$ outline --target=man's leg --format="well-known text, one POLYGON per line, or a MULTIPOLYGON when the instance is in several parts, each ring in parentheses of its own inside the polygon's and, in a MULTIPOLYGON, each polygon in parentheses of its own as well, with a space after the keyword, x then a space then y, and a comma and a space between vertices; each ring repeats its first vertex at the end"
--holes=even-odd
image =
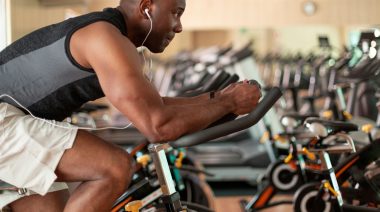
MULTIPOLYGON (((64 211, 72 212, 81 211, 91 212, 92 211, 109 211, 117 198, 125 191, 129 184, 133 174, 134 166, 132 162, 133 160, 126 151, 112 144, 106 142, 88 132, 79 130, 73 146, 71 149, 66 150, 61 159, 55 172, 58 177, 57 181, 70 182, 83 182, 74 191, 67 202, 64 211)), ((29 209, 25 211, 63 211, 61 192, 54 192, 44 196, 34 195, 26 197, 14 202, 11 206, 14 211, 24 211, 24 207, 29 209), (31 208, 31 205, 36 205, 36 207, 31 208), (39 209, 44 206, 44 210, 39 209)))
POLYGON ((48 195, 43 196, 36 194, 30 196, 24 197, 10 204, 10 206, 13 212, 23 212, 27 211, 34 212, 61 212, 63 211, 69 194, 68 195, 68 190, 59 190, 61 191, 57 191, 46 194, 48 195))
POLYGON ((64 154, 56 169, 56 173, 60 181, 70 182, 83 181, 72 194, 64 210, 69 212, 80 211, 109 211, 115 201, 127 188, 132 178, 134 168, 131 157, 126 151, 112 144, 108 143, 93 135, 87 132, 79 130, 76 139, 72 148, 67 150, 64 154))

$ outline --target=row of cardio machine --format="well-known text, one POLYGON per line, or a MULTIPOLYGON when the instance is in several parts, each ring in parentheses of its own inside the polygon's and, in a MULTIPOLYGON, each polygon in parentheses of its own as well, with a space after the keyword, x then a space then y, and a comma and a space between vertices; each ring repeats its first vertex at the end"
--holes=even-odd
POLYGON ((153 82, 163 96, 193 96, 206 92, 223 89, 231 83, 246 79, 255 79, 263 86, 264 96, 255 110, 246 116, 238 117, 230 114, 200 132, 185 136, 167 144, 153 145, 139 138, 132 144, 127 137, 130 132, 135 133, 133 127, 122 133, 115 131, 99 133, 104 137, 128 148, 139 164, 139 171, 135 174, 130 188, 117 200, 112 211, 213 211, 215 207, 213 202, 214 196, 206 181, 229 181, 242 180, 258 186, 259 190, 250 201, 241 201, 241 211, 257 211, 282 204, 292 204, 295 211, 377 211, 380 201, 379 175, 380 141, 376 135, 380 126, 380 121, 375 112, 379 105, 374 102, 378 97, 380 63, 376 38, 361 41, 369 44, 370 48, 355 48, 343 51, 339 56, 332 56, 331 51, 324 52, 317 55, 282 57, 269 55, 261 60, 255 60, 249 44, 238 49, 213 47, 192 52, 183 52, 165 63, 156 61, 153 82), (291 201, 274 202, 273 197, 279 193, 288 193, 294 195, 291 201), (364 132, 358 132, 362 127, 364 132))
POLYGON ((282 57, 269 55, 261 61, 261 72, 267 87, 280 86, 284 93, 277 111, 281 116, 281 123, 285 130, 278 134, 268 133, 268 141, 272 143, 275 149, 275 143, 289 143, 289 152, 283 156, 278 150, 277 154, 278 160, 269 167, 267 172, 261 180, 259 192, 249 201, 241 201, 242 207, 245 211, 255 211, 283 204, 292 204, 294 211, 378 211, 380 198, 379 188, 380 141, 378 136, 380 120, 378 115, 380 111, 379 94, 379 80, 378 76, 380 71, 379 38, 373 34, 363 33, 358 46, 349 50, 343 50, 338 57, 333 57, 330 51, 325 51, 319 56, 312 55, 304 56, 282 57), (273 201, 273 197, 279 193, 288 193, 293 194, 293 199, 288 201, 273 201))
MULTIPOLYGON (((241 201, 242 211, 253 211, 265 209, 282 204, 292 204, 295 211, 377 211, 380 204, 379 174, 380 154, 378 135, 380 124, 379 115, 380 103, 376 103, 379 96, 379 81, 378 76, 380 69, 379 38, 364 32, 357 47, 342 50, 338 56, 333 55, 332 48, 328 48, 316 55, 286 57, 268 56, 256 64, 248 45, 238 50, 227 49, 207 49, 189 56, 187 52, 182 54, 165 66, 171 82, 167 85, 164 76, 155 83, 164 87, 163 93, 175 96, 189 96, 224 88, 227 84, 238 80, 250 78, 257 80, 269 91, 274 88, 280 88, 284 94, 274 109, 269 111, 264 118, 254 126, 242 131, 187 149, 187 154, 200 160, 208 172, 214 176, 207 179, 227 181, 233 179, 231 175, 256 184, 261 188, 250 201, 241 201), (290 201, 273 202, 272 199, 277 193, 292 193, 294 198, 290 201), (256 172, 243 172, 244 168, 256 169, 256 172), (217 168, 230 174, 219 174, 217 168), (245 154, 250 147, 254 150, 245 154), (247 140, 247 146, 241 145, 247 140), (256 154, 261 149, 263 154, 256 154)), ((225 120, 232 120, 231 116, 226 118, 225 120)))

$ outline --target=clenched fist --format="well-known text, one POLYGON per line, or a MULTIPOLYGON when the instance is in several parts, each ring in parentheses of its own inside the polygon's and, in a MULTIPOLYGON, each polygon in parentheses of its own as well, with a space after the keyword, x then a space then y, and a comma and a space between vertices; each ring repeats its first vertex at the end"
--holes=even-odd
POLYGON ((260 98, 262 97, 260 85, 255 81, 251 81, 245 80, 242 82, 234 83, 230 85, 224 89, 218 92, 216 95, 219 95, 228 101, 231 101, 233 108, 232 112, 238 115, 242 115, 251 112, 256 106, 260 98))

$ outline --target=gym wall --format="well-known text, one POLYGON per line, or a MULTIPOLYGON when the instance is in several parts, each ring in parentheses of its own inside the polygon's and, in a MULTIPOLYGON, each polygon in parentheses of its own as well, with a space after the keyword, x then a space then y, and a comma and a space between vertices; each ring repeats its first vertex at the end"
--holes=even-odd
POLYGON ((187 3, 186 15, 183 20, 188 29, 218 29, 223 28, 234 29, 242 27, 253 28, 268 28, 299 25, 330 25, 337 26, 360 25, 368 25, 379 24, 380 16, 378 10, 380 7, 380 1, 376 0, 313 0, 316 4, 316 10, 314 14, 309 16, 304 13, 303 6, 306 0, 206 0, 192 0, 187 3))
POLYGON ((86 9, 84 5, 76 4, 68 5, 66 4, 54 6, 44 6, 37 0, 11 0, 11 9, 12 31, 12 41, 16 40, 28 33, 38 28, 54 23, 64 20, 66 11, 69 8, 78 12, 79 13, 83 13, 86 9))
MULTIPOLYGON (((253 46, 257 54, 263 54, 274 51, 308 52, 317 45, 317 36, 321 34, 327 35, 334 46, 341 46, 347 43, 349 32, 380 24, 380 14, 377 10, 380 6, 380 0, 315 0, 317 7, 314 15, 306 15, 303 10, 303 5, 306 0, 187 0, 187 8, 182 20, 185 31, 176 37, 163 56, 169 56, 183 49, 194 49, 204 46, 216 45, 241 44, 253 39, 253 46)), ((120 0, 85 0, 78 4, 66 4, 51 6, 44 6, 37 0, 11 0, 12 28, 12 40, 16 40, 25 34, 35 29, 64 19, 68 14, 81 14, 102 9, 102 8, 116 6, 120 0)))

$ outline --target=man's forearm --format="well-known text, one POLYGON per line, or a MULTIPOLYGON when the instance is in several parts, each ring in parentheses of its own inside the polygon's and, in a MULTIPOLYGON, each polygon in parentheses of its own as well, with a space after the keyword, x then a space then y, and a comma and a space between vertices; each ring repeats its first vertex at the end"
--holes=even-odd
POLYGON ((194 104, 198 104, 210 100, 210 93, 206 93, 193 97, 162 97, 163 101, 165 105, 183 105, 194 104))

